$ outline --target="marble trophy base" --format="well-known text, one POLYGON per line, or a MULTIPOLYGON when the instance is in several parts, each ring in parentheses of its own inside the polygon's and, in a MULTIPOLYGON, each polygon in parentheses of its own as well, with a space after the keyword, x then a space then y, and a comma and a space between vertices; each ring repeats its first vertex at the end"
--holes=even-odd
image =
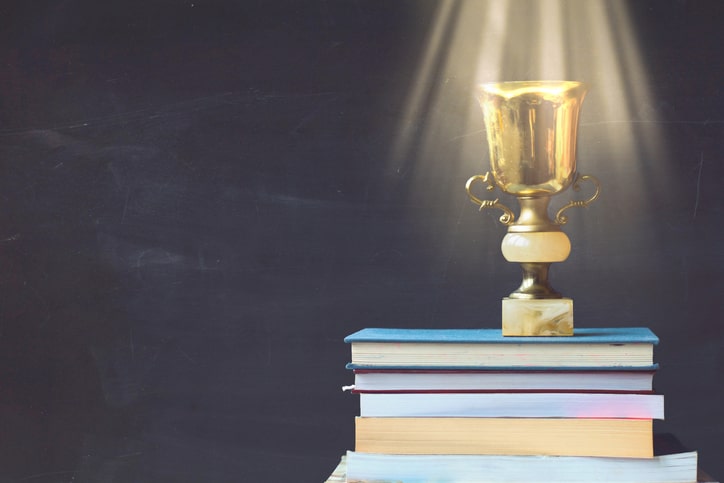
POLYGON ((573 336, 573 302, 571 298, 549 299, 523 299, 503 298, 502 303, 502 336, 573 336))

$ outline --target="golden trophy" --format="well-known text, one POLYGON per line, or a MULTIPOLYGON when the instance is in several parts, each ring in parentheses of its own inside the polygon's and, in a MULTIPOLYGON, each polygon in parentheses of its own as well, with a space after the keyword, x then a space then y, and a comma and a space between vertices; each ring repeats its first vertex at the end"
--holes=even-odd
POLYGON ((570 240, 560 227, 568 221, 564 211, 572 207, 585 207, 598 197, 600 186, 595 177, 578 175, 576 168, 576 140, 580 109, 587 90, 584 83, 570 81, 529 81, 480 84, 477 88, 476 95, 483 111, 490 153, 491 172, 471 177, 465 186, 470 199, 482 209, 495 208, 504 211, 499 221, 509 227, 500 247, 507 261, 521 263, 523 275, 521 286, 502 301, 502 328, 504 336, 560 336, 573 335, 573 301, 553 290, 547 278, 551 263, 565 261, 571 250, 570 240), (558 210, 552 221, 547 214, 550 198, 571 186, 577 191, 581 181, 593 182, 595 193, 589 199, 570 201, 558 210), (483 183, 488 191, 498 189, 516 197, 520 206, 519 216, 497 200, 481 200, 471 190, 476 183, 483 183))

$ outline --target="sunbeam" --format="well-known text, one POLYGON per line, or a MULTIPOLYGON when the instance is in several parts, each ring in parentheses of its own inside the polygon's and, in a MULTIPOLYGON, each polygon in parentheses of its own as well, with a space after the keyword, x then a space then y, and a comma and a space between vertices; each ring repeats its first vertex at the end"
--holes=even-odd
MULTIPOLYGON (((430 206, 449 215, 433 225, 434 236, 452 232, 450 224, 466 201, 461 180, 487 170, 487 149, 481 111, 473 96, 475 85, 485 82, 532 80, 572 80, 585 82, 590 88, 580 121, 579 167, 584 173, 598 175, 603 181, 603 193, 613 199, 624 199, 628 193, 632 195, 639 210, 650 210, 653 198, 642 191, 651 186, 666 190, 671 178, 666 168, 666 148, 651 98, 651 84, 626 2, 622 0, 517 0, 501 1, 445 0, 440 4, 405 104, 405 108, 389 158, 397 167, 399 187, 404 186, 413 215, 428 225, 432 223, 419 207, 430 206)), ((643 225, 638 232, 629 234, 628 242, 644 244, 653 232, 643 225)), ((585 216, 571 227, 574 232, 586 229, 585 216)))

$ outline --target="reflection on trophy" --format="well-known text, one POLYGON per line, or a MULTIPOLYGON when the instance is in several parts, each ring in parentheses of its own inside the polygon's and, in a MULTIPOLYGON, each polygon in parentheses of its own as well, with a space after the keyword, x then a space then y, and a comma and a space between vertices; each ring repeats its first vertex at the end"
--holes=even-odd
POLYGON ((502 301, 502 329, 505 336, 573 335, 573 302, 553 289, 547 279, 550 263, 564 261, 572 249, 568 237, 560 228, 568 220, 564 213, 568 208, 586 206, 597 198, 600 188, 596 178, 576 174, 576 142, 579 113, 587 89, 583 83, 567 81, 536 81, 532 82, 505 82, 479 85, 476 94, 483 111, 490 153, 491 172, 471 177, 466 184, 468 195, 481 209, 496 208, 504 211, 499 220, 509 228, 500 248, 507 261, 521 263, 523 278, 521 286, 502 301), (558 210, 553 221, 548 216, 549 199, 572 185, 578 191, 580 181, 592 181, 596 192, 586 200, 569 202, 558 210), (518 199, 520 210, 517 220, 513 211, 497 200, 481 200, 471 191, 475 183, 483 183, 490 192, 496 187, 518 199))

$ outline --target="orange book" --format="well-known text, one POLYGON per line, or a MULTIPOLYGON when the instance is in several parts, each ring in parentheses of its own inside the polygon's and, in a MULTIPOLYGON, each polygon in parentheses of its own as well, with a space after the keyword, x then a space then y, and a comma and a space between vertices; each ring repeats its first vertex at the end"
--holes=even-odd
POLYGON ((653 457, 653 427, 651 419, 530 418, 439 418, 435 417, 415 418, 392 418, 358 417, 356 421, 356 451, 371 453, 404 454, 459 454, 585 456, 647 458, 653 457))

